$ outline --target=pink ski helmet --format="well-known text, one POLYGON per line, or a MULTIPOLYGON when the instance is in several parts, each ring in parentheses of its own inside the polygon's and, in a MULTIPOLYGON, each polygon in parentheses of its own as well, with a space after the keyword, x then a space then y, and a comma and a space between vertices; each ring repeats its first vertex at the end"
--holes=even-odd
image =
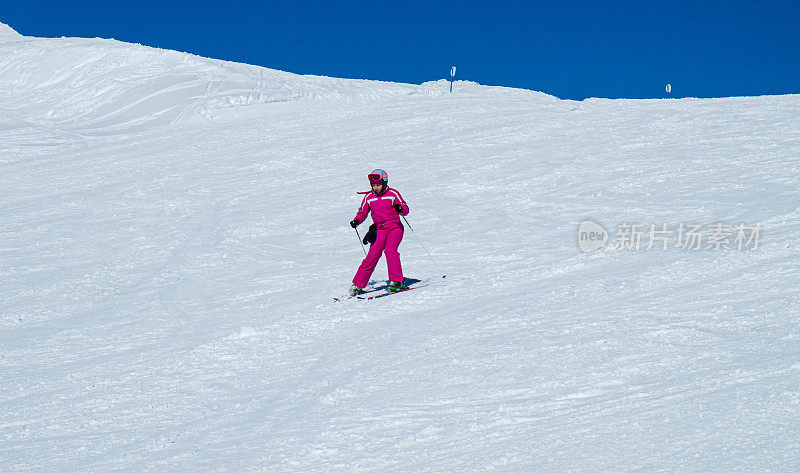
POLYGON ((368 176, 370 184, 376 184, 381 183, 384 187, 388 186, 388 173, 381 169, 374 169, 368 176))

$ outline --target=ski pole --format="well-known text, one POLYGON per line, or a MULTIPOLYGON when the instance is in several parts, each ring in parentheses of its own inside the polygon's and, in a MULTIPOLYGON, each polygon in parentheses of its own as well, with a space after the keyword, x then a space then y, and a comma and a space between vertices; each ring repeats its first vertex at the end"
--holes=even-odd
POLYGON ((409 223, 405 216, 401 214, 401 216, 405 222, 407 226, 411 229, 412 233, 415 237, 434 265, 437 269, 442 275, 442 279, 443 278, 447 277, 433 258, 430 253, 424 245, 422 241, 416 234, 412 227, 409 223))
POLYGON ((353 227, 357 235, 358 240, 366 257, 367 255, 367 253, 364 247, 364 245, 361 238, 359 233, 356 227, 353 227))

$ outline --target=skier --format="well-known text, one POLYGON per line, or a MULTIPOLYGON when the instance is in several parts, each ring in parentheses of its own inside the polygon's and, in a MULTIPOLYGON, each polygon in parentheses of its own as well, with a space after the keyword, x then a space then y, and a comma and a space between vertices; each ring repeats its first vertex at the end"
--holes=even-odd
POLYGON ((355 217, 349 224, 354 228, 361 224, 371 211, 376 231, 375 239, 372 243, 368 253, 362 262, 353 280, 353 284, 349 292, 351 296, 361 294, 368 283, 382 253, 385 253, 388 268, 389 284, 388 289, 392 292, 402 291, 406 288, 399 255, 398 247, 403 238, 404 228, 400 220, 400 215, 408 215, 409 208, 398 191, 388 186, 388 174, 383 169, 375 169, 368 176, 371 187, 371 193, 366 194, 355 217))

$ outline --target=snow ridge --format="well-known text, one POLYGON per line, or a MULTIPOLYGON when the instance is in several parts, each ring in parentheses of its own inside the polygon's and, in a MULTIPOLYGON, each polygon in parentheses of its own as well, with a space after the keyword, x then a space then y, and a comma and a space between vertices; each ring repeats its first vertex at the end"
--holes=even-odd
MULTIPOLYGON (((66 132, 85 135, 140 131, 171 126, 182 120, 202 118, 210 121, 232 109, 301 101, 355 103, 384 100, 403 95, 437 95, 443 93, 441 84, 410 85, 363 80, 348 80, 314 76, 304 76, 263 68, 204 58, 189 54, 102 39, 61 38, 51 39, 32 38, 24 43, 0 43, 0 107, 34 122, 66 132)), ((475 89, 477 84, 461 83, 463 89, 475 89)))
POLYGON ((12 28, 4 23, 0 22, 0 42, 5 42, 18 41, 24 37, 18 33, 12 28))

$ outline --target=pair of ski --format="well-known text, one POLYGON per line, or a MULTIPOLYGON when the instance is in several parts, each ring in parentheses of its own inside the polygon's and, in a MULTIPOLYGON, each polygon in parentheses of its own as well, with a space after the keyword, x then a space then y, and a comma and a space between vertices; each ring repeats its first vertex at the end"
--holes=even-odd
POLYGON ((418 280, 411 282, 402 290, 393 292, 389 291, 386 286, 374 288, 368 290, 357 295, 348 295, 332 298, 337 302, 341 302, 341 301, 354 298, 360 300, 371 300, 388 296, 428 286, 434 283, 434 278, 430 278, 420 281, 418 280))

